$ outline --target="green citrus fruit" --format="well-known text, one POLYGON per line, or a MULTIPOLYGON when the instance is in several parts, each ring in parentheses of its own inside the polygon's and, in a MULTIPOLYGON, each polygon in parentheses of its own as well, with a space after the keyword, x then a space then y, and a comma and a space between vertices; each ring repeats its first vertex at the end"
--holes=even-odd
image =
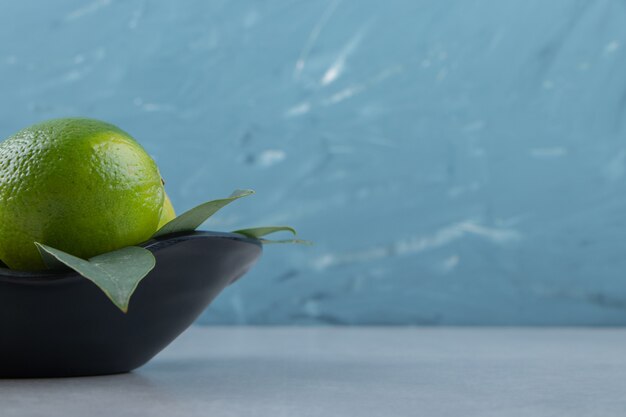
POLYGON ((158 168, 150 156, 129 134, 110 124, 96 120, 81 118, 68 118, 45 121, 22 130, 0 144, 0 259, 11 268, 23 270, 43 269, 44 265, 34 242, 45 244, 82 258, 87 258, 147 240, 157 230, 164 205, 164 189, 158 168))
POLYGON ((166 193, 164 193, 164 200, 163 207, 157 230, 176 217, 175 211, 170 199, 166 193))

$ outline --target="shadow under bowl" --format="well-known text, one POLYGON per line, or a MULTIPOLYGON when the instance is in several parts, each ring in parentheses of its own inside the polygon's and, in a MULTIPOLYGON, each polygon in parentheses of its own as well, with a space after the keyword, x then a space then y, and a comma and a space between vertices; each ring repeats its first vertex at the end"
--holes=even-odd
POLYGON ((184 331, 225 287, 246 273, 262 253, 260 241, 235 234, 212 232, 192 232, 165 236, 146 242, 142 246, 152 251, 156 259, 156 266, 140 283, 132 297, 127 314, 122 313, 94 284, 73 271, 53 272, 24 272, 0 268, 0 378, 62 377, 111 374, 128 372, 146 363, 184 331))

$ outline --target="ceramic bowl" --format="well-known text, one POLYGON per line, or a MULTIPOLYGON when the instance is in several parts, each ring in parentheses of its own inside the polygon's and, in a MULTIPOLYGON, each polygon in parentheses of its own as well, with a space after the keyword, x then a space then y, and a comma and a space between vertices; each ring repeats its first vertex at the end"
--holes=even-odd
POLYGON ((262 253, 261 242, 237 234, 210 232, 193 232, 166 236, 146 242, 142 246, 152 251, 156 259, 156 266, 140 283, 130 302, 128 314, 124 314, 91 282, 72 271, 62 272, 23 272, 0 268, 0 377, 6 378, 83 376, 121 373, 128 372, 146 363, 188 327, 223 289, 247 272, 262 253))

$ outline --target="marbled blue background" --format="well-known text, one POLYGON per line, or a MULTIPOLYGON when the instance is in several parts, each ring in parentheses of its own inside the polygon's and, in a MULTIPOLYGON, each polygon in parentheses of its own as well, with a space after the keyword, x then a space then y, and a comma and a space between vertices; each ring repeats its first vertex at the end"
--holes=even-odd
POLYGON ((225 196, 236 188, 255 188, 257 195, 227 208, 205 227, 220 230, 264 224, 293 224, 315 247, 271 246, 256 269, 222 295, 202 318, 202 323, 455 324, 626 324, 626 2, 622 0, 444 1, 402 0, 236 1, 58 0, 54 2, 1 0, 0 5, 0 134, 4 137, 40 119, 77 115, 100 118, 121 126, 142 142, 159 163, 175 206, 180 212, 208 199, 225 196))

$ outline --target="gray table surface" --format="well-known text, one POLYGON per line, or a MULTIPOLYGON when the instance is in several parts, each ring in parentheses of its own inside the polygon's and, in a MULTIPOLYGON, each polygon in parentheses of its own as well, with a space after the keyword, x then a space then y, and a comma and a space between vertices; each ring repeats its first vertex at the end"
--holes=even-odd
POLYGON ((92 417, 107 416, 190 416, 291 416, 482 416, 600 416, 626 416, 626 329, 398 328, 353 328, 193 327, 147 365, 130 374, 99 377, 39 380, 0 380, 0 416, 92 417))

